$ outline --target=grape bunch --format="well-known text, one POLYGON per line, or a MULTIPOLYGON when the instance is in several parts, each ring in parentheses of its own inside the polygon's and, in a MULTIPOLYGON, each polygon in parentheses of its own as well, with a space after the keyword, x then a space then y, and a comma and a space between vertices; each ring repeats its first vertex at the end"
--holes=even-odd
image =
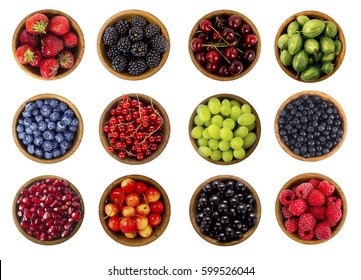
POLYGON ((212 96, 206 103, 198 105, 196 109, 196 114, 193 120, 193 127, 190 133, 192 138, 195 139, 198 147, 198 152, 202 157, 209 158, 214 161, 230 162, 234 159, 239 160, 243 159, 246 155, 247 150, 255 143, 257 138, 256 129, 256 117, 250 105, 246 103, 241 104, 240 102, 234 99, 226 98, 222 99, 216 96, 212 96))

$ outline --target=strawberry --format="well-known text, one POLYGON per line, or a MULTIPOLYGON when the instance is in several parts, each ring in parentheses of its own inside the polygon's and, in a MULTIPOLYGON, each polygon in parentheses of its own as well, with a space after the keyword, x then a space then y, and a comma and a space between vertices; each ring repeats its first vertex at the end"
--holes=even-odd
POLYGON ((48 31, 49 31, 55 35, 60 36, 61 36, 67 33, 70 29, 70 25, 69 21, 66 17, 61 15, 56 15, 58 16, 55 16, 49 20, 48 31))
POLYGON ((22 64, 27 64, 34 60, 34 49, 32 46, 28 45, 22 45, 18 47, 15 54, 17 61, 22 64))
POLYGON ((29 64, 34 67, 39 67, 43 59, 43 56, 40 48, 35 48, 34 51, 34 55, 33 59, 29 64))
POLYGON ((57 56, 57 58, 59 65, 60 68, 68 69, 72 67, 74 64, 74 57, 71 51, 67 50, 62 50, 57 56))
POLYGON ((70 31, 69 31, 61 37, 64 42, 64 47, 67 48, 72 48, 76 46, 77 46, 78 42, 78 38, 76 34, 74 32, 70 31))
POLYGON ((49 21, 48 17, 44 14, 40 13, 36 13, 28 18, 26 21, 26 25, 25 26, 27 31, 32 34, 44 34, 46 33, 49 21))
POLYGON ((46 57, 54 57, 64 48, 64 44, 62 40, 58 37, 54 35, 50 34, 47 34, 43 37, 42 42, 42 52, 45 58, 46 57))
POLYGON ((38 36, 34 35, 30 33, 24 28, 20 33, 19 36, 19 40, 22 46, 23 45, 29 45, 33 47, 37 47, 39 44, 39 40, 38 36))
POLYGON ((57 73, 58 69, 59 69, 59 65, 58 61, 54 58, 44 58, 40 64, 40 72, 42 77, 46 79, 50 79, 54 78, 57 73))

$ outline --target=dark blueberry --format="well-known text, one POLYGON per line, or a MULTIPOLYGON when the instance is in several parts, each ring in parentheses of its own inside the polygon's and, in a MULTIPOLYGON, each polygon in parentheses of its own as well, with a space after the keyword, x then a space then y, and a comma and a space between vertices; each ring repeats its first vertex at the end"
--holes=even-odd
POLYGON ((223 203, 219 203, 217 207, 217 211, 222 215, 228 214, 228 208, 227 204, 223 203))
POLYGON ((220 197, 217 195, 212 195, 209 199, 209 204, 212 206, 216 206, 220 201, 220 197))
POLYGON ((220 223, 225 226, 229 225, 231 220, 229 216, 225 215, 223 216, 221 216, 220 219, 220 223))
POLYGON ((227 187, 225 183, 224 182, 220 182, 218 185, 218 190, 220 193, 224 193, 227 189, 227 187))
POLYGON ((236 210, 239 215, 242 215, 246 213, 247 212, 246 205, 242 203, 240 203, 236 206, 236 210))
POLYGON ((203 210, 204 215, 206 216, 210 216, 212 212, 211 208, 209 207, 204 207, 203 210))
POLYGON ((235 208, 230 208, 228 212, 228 215, 233 218, 237 217, 238 215, 238 214, 235 208))
POLYGON ((234 187, 236 183, 236 182, 232 180, 227 180, 226 183, 226 185, 228 189, 232 189, 232 191, 234 187))
POLYGON ((222 229, 222 224, 219 222, 215 222, 213 228, 215 231, 220 232, 222 229))
POLYGON ((201 224, 203 220, 204 215, 201 211, 200 213, 197 213, 196 218, 196 222, 199 224, 201 224))
POLYGON ((245 200, 249 203, 251 204, 254 203, 255 200, 253 195, 252 194, 248 194, 247 196, 246 194, 245 200))
POLYGON ((243 238, 243 234, 241 230, 236 230, 234 236, 235 239, 239 239, 243 238))
POLYGON ((248 225, 250 226, 254 225, 257 221, 258 219, 257 215, 255 213, 251 212, 250 214, 249 212, 248 219, 248 225))
POLYGON ((235 185, 234 190, 238 193, 242 193, 247 189, 244 183, 240 181, 236 182, 235 185))
POLYGON ((232 223, 233 228, 237 229, 235 230, 240 230, 242 227, 242 222, 239 220, 235 220, 237 219, 233 220, 233 225, 232 223))
POLYGON ((228 239, 233 239, 235 234, 235 230, 234 229, 230 227, 226 227, 225 230, 225 235, 226 235, 228 239))
POLYGON ((203 197, 201 197, 200 199, 199 197, 198 204, 199 206, 203 208, 208 206, 208 202, 207 198, 203 197))
POLYGON ((234 196, 235 195, 235 191, 232 189, 227 189, 225 193, 225 197, 228 198, 230 198, 234 196))
POLYGON ((220 218, 220 215, 218 211, 213 211, 211 216, 212 216, 213 221, 218 222, 219 222, 220 218))
POLYGON ((211 225, 212 223, 212 218, 208 216, 204 216, 203 219, 202 223, 207 225, 211 225))
POLYGON ((217 241, 222 242, 227 242, 228 240, 227 235, 226 237, 225 233, 221 232, 223 233, 219 233, 217 236, 217 241))
POLYGON ((229 200, 229 204, 230 206, 235 208, 239 203, 240 202, 237 196, 233 196, 235 197, 231 197, 229 200))
POLYGON ((213 188, 211 184, 205 184, 202 189, 203 192, 207 194, 209 194, 213 193, 213 188))

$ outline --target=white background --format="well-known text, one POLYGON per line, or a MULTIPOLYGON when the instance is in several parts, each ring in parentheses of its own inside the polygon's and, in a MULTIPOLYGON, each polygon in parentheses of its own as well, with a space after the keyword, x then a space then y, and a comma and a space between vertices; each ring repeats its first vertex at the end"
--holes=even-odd
MULTIPOLYGON (((8 280, 48 278, 53 279, 110 279, 106 272, 112 267, 155 268, 161 267, 198 269, 198 273, 182 279, 211 279, 211 276, 200 277, 201 266, 249 266, 255 268, 255 275, 246 278, 261 279, 347 278, 358 273, 356 259, 349 254, 360 251, 359 224, 359 200, 360 194, 357 159, 360 155, 359 141, 360 137, 357 77, 360 51, 357 1, 286 0, 170 1, 69 1, 15 0, 2 6, 0 48, 1 57, 0 90, 2 98, 0 114, 0 162, 1 170, 0 199, 0 258, 2 262, 2 279, 8 280), (255 107, 261 119, 262 129, 261 139, 255 152, 243 162, 230 166, 220 166, 209 163, 196 154, 190 143, 187 129, 190 116, 196 105, 208 96, 219 93, 229 93, 242 96, 255 107), (318 90, 333 96, 347 113, 348 129, 345 143, 333 156, 321 162, 307 163, 292 158, 281 149, 275 138, 273 124, 278 107, 290 95, 305 90, 318 90), (348 205, 347 219, 341 231, 332 239, 320 245, 303 245, 288 238, 280 229, 275 218, 274 207, 278 191, 289 178, 304 172, 323 173, 337 182, 344 191, 348 205), (128 174, 141 174, 151 177, 163 186, 171 201, 171 219, 165 233, 153 243, 140 247, 128 247, 119 244, 107 236, 100 224, 98 213, 99 200, 104 190, 113 180, 128 174), (293 14, 305 10, 316 10, 327 14, 336 20, 343 30, 347 43, 346 56, 339 70, 330 78, 320 83, 308 84, 295 81, 282 72, 276 61, 273 48, 275 36, 283 21, 293 14), (189 33, 198 19, 207 13, 220 9, 229 9, 241 12, 253 21, 261 35, 261 54, 257 64, 245 77, 231 82, 214 81, 201 74, 191 62, 188 51, 189 33), (152 77, 141 81, 125 81, 109 73, 100 62, 96 48, 98 33, 104 22, 114 14, 127 9, 139 9, 147 11, 158 17, 167 28, 171 41, 170 55, 164 67, 152 77), (169 115, 171 124, 171 137, 165 150, 158 158, 144 165, 130 166, 117 162, 105 152, 99 140, 98 123, 102 112, 109 102, 124 93, 142 93, 151 96, 161 103, 169 115), (221 174, 230 174, 238 176, 249 182, 259 194, 262 207, 261 221, 255 233, 243 243, 229 247, 215 246, 201 239, 191 226, 188 209, 193 191, 207 178, 221 174), (21 70, 14 60, 11 45, 13 33, 20 21, 29 14, 40 9, 55 9, 67 13, 77 21, 85 36, 85 53, 79 66, 71 75, 56 81, 37 80, 21 70), (44 246, 30 242, 19 233, 12 219, 12 203, 17 190, 29 179, 46 173, 61 176, 73 183, 81 193, 85 203, 85 216, 82 226, 74 237, 60 245, 44 246), (64 96, 78 107, 84 122, 84 135, 78 150, 65 161, 50 165, 39 164, 28 159, 18 150, 13 140, 11 126, 15 112, 24 100, 41 93, 54 93, 64 96)), ((242 276, 223 276, 219 279, 238 279, 242 276)), ((133 277, 133 279, 160 279, 149 277, 133 277)))

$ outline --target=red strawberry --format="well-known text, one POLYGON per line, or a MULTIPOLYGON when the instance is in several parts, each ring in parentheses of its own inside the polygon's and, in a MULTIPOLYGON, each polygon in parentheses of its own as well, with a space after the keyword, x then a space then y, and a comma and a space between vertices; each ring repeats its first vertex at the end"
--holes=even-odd
POLYGON ((30 33, 24 28, 20 33, 19 36, 19 40, 22 45, 29 45, 33 47, 37 47, 39 44, 39 40, 38 36, 34 35, 30 33))
POLYGON ((34 51, 34 55, 33 59, 29 64, 34 67, 39 67, 43 59, 43 56, 40 48, 35 48, 34 51))
POLYGON ((40 13, 36 13, 28 18, 26 21, 26 29, 29 33, 34 34, 44 34, 46 33, 49 21, 48 17, 44 14, 40 13))
POLYGON ((27 64, 34 60, 34 49, 32 46, 28 45, 22 45, 18 47, 15 54, 17 61, 22 64, 27 64))
POLYGON ((68 32, 62 36, 62 40, 64 41, 64 47, 67 48, 72 48, 76 46, 77 46, 78 42, 78 38, 76 34, 74 32, 70 31, 68 32))
POLYGON ((43 78, 47 79, 51 79, 55 77, 59 68, 59 64, 57 60, 54 58, 45 58, 40 64, 40 72, 43 78))
POLYGON ((50 19, 48 27, 48 31, 58 36, 61 36, 67 33, 70 29, 70 25, 69 21, 65 16, 59 15, 58 16, 54 16, 54 17, 50 19))
POLYGON ((72 67, 74 64, 74 57, 71 51, 67 50, 62 50, 57 56, 57 58, 60 68, 68 69, 72 67))
POLYGON ((42 52, 45 58, 46 57, 54 57, 64 48, 64 44, 62 40, 56 36, 51 34, 47 34, 43 37, 42 42, 42 52))

